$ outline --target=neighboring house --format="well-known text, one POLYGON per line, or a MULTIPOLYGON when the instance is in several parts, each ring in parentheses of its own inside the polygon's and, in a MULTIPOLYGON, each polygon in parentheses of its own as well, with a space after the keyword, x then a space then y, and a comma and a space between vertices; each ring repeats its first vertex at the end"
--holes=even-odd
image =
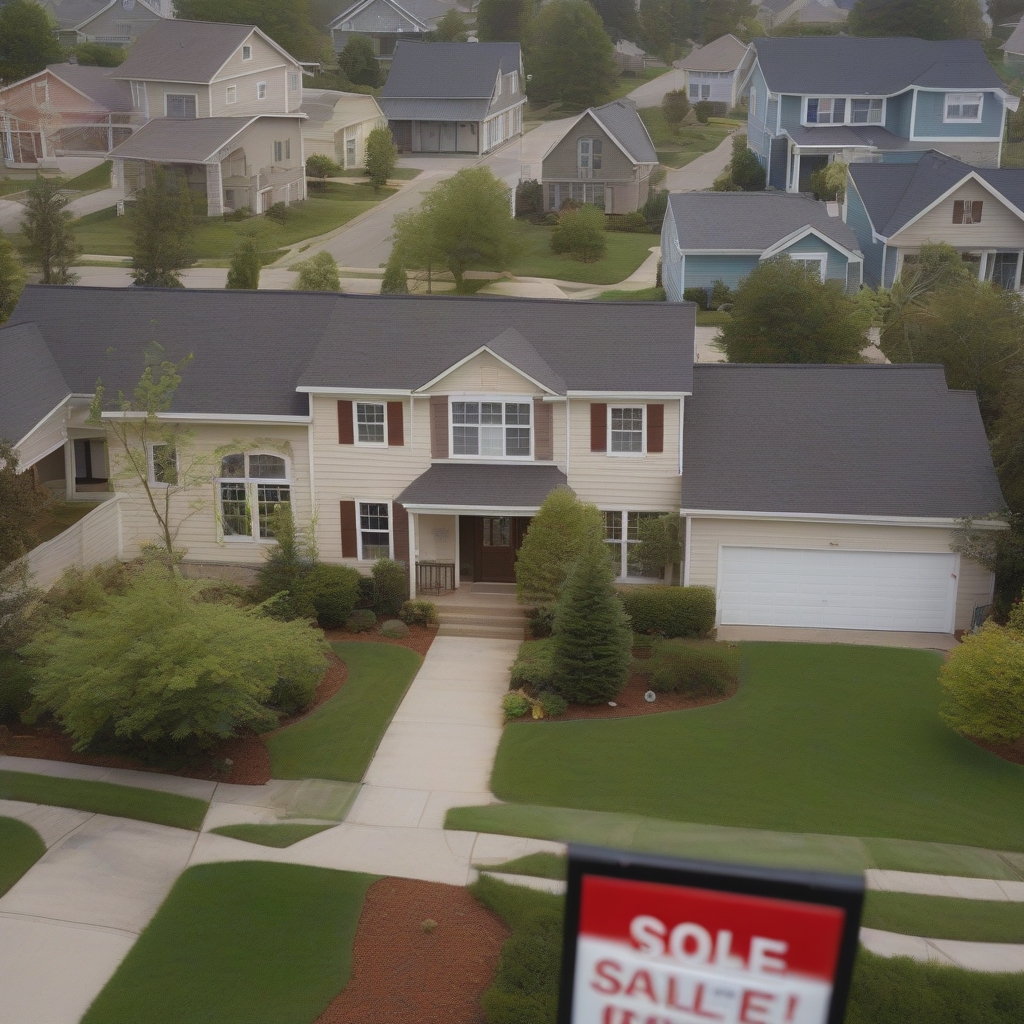
POLYGON ((793 20, 798 24, 819 25, 838 25, 844 23, 848 19, 849 11, 838 6, 828 0, 811 0, 798 11, 793 20))
POLYGON ((685 72, 685 86, 691 104, 706 100, 716 105, 716 115, 723 116, 738 104, 739 98, 740 70, 748 46, 729 33, 702 47, 696 48, 677 65, 685 72))
POLYGON ((855 232, 840 218, 838 205, 819 202, 807 197, 775 192, 691 192, 670 194, 661 236, 662 277, 668 301, 682 302, 685 289, 698 287, 710 290, 719 279, 733 289, 762 261, 781 254, 814 268, 824 280, 839 280, 849 292, 856 292, 862 284, 863 259, 855 232))
POLYGON ((807 23, 833 23, 845 21, 848 16, 849 7, 835 0, 760 0, 757 18, 766 28, 772 28, 791 20, 807 23), (807 18, 802 17, 808 8, 812 8, 807 18))
POLYGON ((273 204, 306 198, 302 128, 306 116, 302 111, 302 65, 255 26, 168 20, 153 27, 132 48, 123 64, 108 71, 111 78, 129 85, 135 113, 151 120, 128 141, 113 151, 112 183, 128 196, 151 180, 154 164, 173 166, 185 171, 191 186, 206 194, 209 216, 243 208, 262 213, 273 204))
POLYGON ((93 42, 126 49, 154 25, 171 15, 161 13, 161 4, 155 0, 151 3, 147 0, 110 0, 69 30, 62 30, 58 37, 68 45, 86 42, 93 42), (74 39, 69 38, 73 32, 74 39))
POLYGON ((1018 73, 1024 73, 1024 18, 1017 25, 1007 40, 999 48, 1003 51, 1005 63, 1018 73))
POLYGON ((913 38, 859 38, 831 35, 806 37, 775 37, 754 40, 744 64, 743 91, 748 94, 748 144, 767 170, 769 188, 806 192, 810 175, 836 159, 845 162, 914 162, 925 151, 935 148, 974 165, 996 167, 999 163, 1007 108, 1016 109, 1018 99, 1009 95, 977 40, 932 41, 913 38))
POLYGON ((972 167, 937 152, 929 152, 913 165, 877 164, 856 164, 849 167, 844 218, 857 235, 864 258, 864 281, 873 287, 890 287, 905 265, 913 261, 923 244, 943 242, 954 246, 976 270, 979 279, 992 281, 1007 289, 1020 290, 1024 250, 1024 169, 997 169, 972 167))
POLYGON ((403 41, 396 47, 389 75, 381 91, 380 105, 388 121, 400 152, 487 153, 522 133, 522 118, 526 97, 520 44, 508 42, 476 43, 419 43, 403 41))
POLYGON ((4 166, 28 168, 56 166, 56 157, 77 154, 103 154, 129 137, 141 120, 133 111, 130 89, 126 84, 112 80, 108 75, 109 69, 75 64, 54 64, 33 75, 0 89, 0 139, 4 166))
POLYGON ((391 61, 398 40, 420 41, 457 4, 443 0, 358 0, 331 21, 329 26, 335 51, 341 53, 352 36, 365 36, 372 41, 375 55, 382 61, 391 61))
MULTIPOLYGON (((107 475, 106 429, 86 419, 95 381, 130 392, 155 341, 171 361, 193 354, 164 420, 187 423, 197 455, 210 458, 208 477, 172 496, 172 515, 186 515, 178 541, 194 571, 248 572, 265 561, 274 504, 290 502, 299 529, 313 530, 320 559, 369 571, 375 558, 388 555, 410 565, 412 581, 444 568, 454 584, 513 581, 517 548, 545 495, 563 485, 602 510, 607 543, 620 579, 640 571, 632 554, 644 516, 683 514, 684 581, 717 589, 720 622, 940 632, 969 627, 975 607, 991 602, 992 573, 949 549, 960 516, 1000 511, 1003 505, 974 394, 946 389, 941 366, 693 366, 693 305, 261 292, 27 286, 0 338, 0 435, 12 438, 23 466, 75 497, 97 497, 85 480, 107 475)), ((111 525, 121 557, 131 558, 158 532, 140 487, 122 480, 111 525)))
POLYGON ((387 127, 387 121, 373 95, 314 89, 305 89, 301 109, 307 118, 302 127, 305 158, 318 153, 328 156, 344 169, 365 168, 365 147, 367 135, 377 127, 387 127))
POLYGON ((545 211, 558 211, 566 200, 596 204, 610 214, 631 213, 642 207, 647 201, 650 175, 658 163, 657 153, 636 107, 629 100, 618 100, 601 107, 587 109, 575 119, 560 139, 549 148, 542 161, 542 179, 545 211))

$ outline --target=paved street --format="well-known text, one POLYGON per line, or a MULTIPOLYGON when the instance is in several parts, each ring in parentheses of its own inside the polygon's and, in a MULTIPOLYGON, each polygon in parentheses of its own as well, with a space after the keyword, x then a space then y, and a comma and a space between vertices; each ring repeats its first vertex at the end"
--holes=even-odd
POLYGON ((628 94, 628 98, 634 101, 638 108, 660 106, 662 99, 667 92, 685 88, 685 73, 678 69, 673 69, 650 81, 643 83, 628 94))

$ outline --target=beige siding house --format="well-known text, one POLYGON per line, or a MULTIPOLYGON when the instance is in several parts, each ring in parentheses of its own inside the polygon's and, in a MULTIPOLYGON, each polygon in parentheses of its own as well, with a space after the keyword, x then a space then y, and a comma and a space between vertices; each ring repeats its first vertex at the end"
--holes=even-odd
POLYGON ((127 48, 159 21, 171 17, 170 6, 157 0, 65 0, 61 2, 50 0, 42 6, 47 8, 58 25, 58 38, 64 46, 73 46, 83 42, 94 42, 110 46, 127 48))
POLYGON ((307 117, 302 127, 305 156, 320 154, 328 156, 344 169, 355 169, 365 167, 367 137, 375 128, 387 126, 387 120, 375 98, 368 94, 306 89, 303 94, 301 110, 307 117))
POLYGON ((740 70, 748 46, 731 34, 727 34, 701 47, 696 47, 678 65, 685 73, 685 86, 689 100, 694 104, 703 101, 715 104, 715 113, 722 117, 739 103, 740 70))

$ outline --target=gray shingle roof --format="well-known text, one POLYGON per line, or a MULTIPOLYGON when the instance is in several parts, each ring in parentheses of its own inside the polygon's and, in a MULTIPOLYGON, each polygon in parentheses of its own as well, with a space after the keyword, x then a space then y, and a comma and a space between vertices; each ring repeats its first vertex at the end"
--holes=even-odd
POLYGON ((27 323, 0 331, 0 437, 13 443, 18 441, 65 398, 75 392, 68 384, 57 365, 39 329, 33 324, 27 323))
POLYGON ((477 122, 484 120, 488 113, 490 102, 486 99, 390 99, 381 95, 379 102, 386 117, 391 121, 414 120, 432 120, 477 122))
MULTIPOLYGON (((390 6, 398 8, 413 20, 428 29, 434 25, 451 9, 457 5, 444 0, 384 0, 390 6)), ((366 7, 364 0, 358 0, 333 18, 328 27, 332 29, 339 29, 345 21, 349 20, 357 9, 366 7)))
POLYGON ((590 112, 622 146, 636 163, 657 163, 659 158, 648 132, 634 104, 627 100, 617 100, 597 108, 592 108, 590 112))
POLYGON ((879 126, 863 126, 823 125, 811 127, 785 128, 785 133, 789 135, 797 145, 804 147, 813 146, 863 148, 870 148, 885 151, 897 151, 909 148, 909 141, 879 126))
POLYGON ((676 65, 681 69, 692 71, 712 71, 719 72, 734 71, 740 64, 747 50, 747 45, 731 34, 727 34, 699 48, 692 50, 690 54, 676 65))
MULTIPOLYGON (((257 116, 243 117, 219 117, 188 119, 156 117, 110 152, 112 157, 174 162, 200 163, 208 159, 250 124, 261 118, 257 116)), ((281 117, 299 117, 298 113, 281 117)))
POLYGON ((915 164, 850 164, 850 173, 876 231, 885 238, 894 235, 911 219, 973 172, 990 184, 1020 210, 1024 211, 1024 169, 1014 168, 993 169, 972 167, 937 151, 929 151, 915 164))
POLYGON ((550 492, 560 487, 568 487, 566 476, 553 465, 520 465, 514 464, 486 465, 435 464, 408 486, 395 500, 404 505, 433 505, 487 508, 520 508, 525 511, 538 508, 550 492))
POLYGON ((838 35, 759 38, 753 43, 769 89, 775 93, 804 94, 892 95, 915 84, 923 87, 954 89, 1003 89, 1003 83, 988 60, 980 43, 974 40, 948 40, 936 41, 913 38, 863 38, 838 35))
POLYGON ((355 113, 344 122, 338 121, 337 129, 347 124, 356 123, 376 115, 374 97, 364 94, 343 92, 334 90, 304 89, 299 111, 307 116, 306 126, 311 129, 322 128, 334 118, 339 102, 357 100, 355 113))
POLYGON ((1022 18, 1006 41, 1000 47, 1005 53, 1017 55, 1024 55, 1024 18, 1022 18))
POLYGON ((509 73, 520 69, 520 47, 518 43, 499 42, 483 43, 423 43, 400 40, 396 46, 388 77, 381 91, 381 101, 396 99, 491 99, 498 71, 509 73))
POLYGON ((109 0, 44 0, 42 5, 52 16, 60 29, 73 29, 108 6, 109 0))
POLYGON ((676 224, 680 248, 685 251, 698 250, 767 250, 777 242, 808 224, 850 251, 859 252, 859 244, 853 231, 838 217, 829 217, 826 204, 803 196, 779 192, 689 192, 669 194, 669 206, 676 224))
POLYGON ((82 93, 107 110, 114 112, 130 112, 133 108, 130 89, 127 83, 109 78, 109 68, 62 63, 48 65, 47 69, 68 84, 82 93))
POLYGON ((1004 506, 974 392, 948 390, 942 367, 919 364, 851 366, 700 364, 694 368, 694 396, 686 400, 682 508, 763 512, 948 517, 1001 511, 1004 506))
POLYGON ((171 19, 154 24, 131 48, 124 62, 112 70, 112 77, 123 79, 193 83, 209 83, 220 68, 253 31, 254 26, 171 19))

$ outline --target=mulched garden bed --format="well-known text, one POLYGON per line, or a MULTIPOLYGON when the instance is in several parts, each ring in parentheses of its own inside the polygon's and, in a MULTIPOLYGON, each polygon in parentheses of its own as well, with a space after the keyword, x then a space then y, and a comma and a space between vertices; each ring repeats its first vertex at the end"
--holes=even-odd
POLYGON ((969 737, 973 743, 1005 760, 1024 766, 1024 741, 1019 741, 1015 743, 1003 744, 992 743, 969 737))
POLYGON ((510 936, 510 930, 463 887, 397 878, 384 878, 369 888, 355 937, 352 975, 349 983, 318 1019, 317 1024, 482 1024, 484 1019, 479 1004, 480 996, 491 984, 503 942, 510 936), (428 919, 438 924, 429 934, 421 926, 428 919))

